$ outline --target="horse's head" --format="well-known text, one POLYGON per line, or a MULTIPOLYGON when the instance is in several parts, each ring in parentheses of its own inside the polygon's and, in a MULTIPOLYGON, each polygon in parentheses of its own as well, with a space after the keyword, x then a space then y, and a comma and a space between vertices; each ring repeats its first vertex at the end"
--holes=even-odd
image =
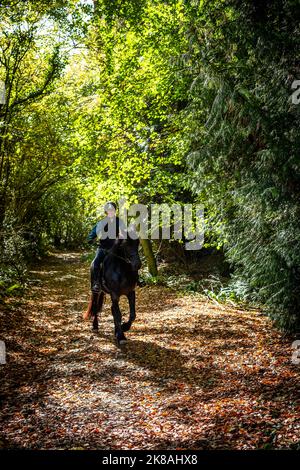
POLYGON ((137 271, 141 268, 142 264, 140 258, 138 250, 140 241, 136 233, 131 230, 127 230, 127 238, 118 238, 118 246, 121 247, 125 257, 131 265, 133 270, 137 271))

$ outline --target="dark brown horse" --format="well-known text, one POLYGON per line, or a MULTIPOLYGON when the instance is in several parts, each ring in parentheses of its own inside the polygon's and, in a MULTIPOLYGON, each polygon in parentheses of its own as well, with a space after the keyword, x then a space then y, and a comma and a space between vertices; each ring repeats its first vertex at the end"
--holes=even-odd
POLYGON ((93 319, 93 330, 98 332, 98 314, 102 309, 105 293, 110 294, 112 303, 111 307, 115 328, 115 336, 118 344, 127 341, 124 332, 129 330, 136 316, 135 311, 135 289, 138 278, 138 271, 141 267, 141 262, 138 251, 139 241, 136 237, 131 238, 129 231, 126 239, 118 238, 115 242, 112 249, 108 251, 104 259, 100 277, 100 281, 101 289, 99 293, 93 291, 92 293, 88 308, 84 315, 84 319, 89 319, 92 315, 93 319), (127 296, 129 302, 130 312, 129 321, 122 323, 122 315, 119 306, 119 300, 121 295, 127 296))

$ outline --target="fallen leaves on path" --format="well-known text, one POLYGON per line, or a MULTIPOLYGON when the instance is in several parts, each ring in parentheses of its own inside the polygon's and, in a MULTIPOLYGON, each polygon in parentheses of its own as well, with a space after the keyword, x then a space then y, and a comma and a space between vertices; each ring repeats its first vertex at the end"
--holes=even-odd
MULTIPOLYGON (((82 313, 87 305, 89 293, 88 265, 82 261, 80 253, 55 253, 40 266, 36 266, 31 274, 35 281, 23 302, 12 301, 11 308, 0 312, 0 339, 5 340, 7 351, 7 365, 0 365, 1 392, 0 447, 35 449, 222 449, 300 448, 300 428, 299 367, 291 362, 291 341, 283 338, 272 326, 271 322, 258 311, 227 307, 221 309, 214 303, 191 296, 183 296, 160 286, 137 288, 137 319, 127 337, 128 343, 118 350, 113 337, 113 322, 108 297, 101 317, 99 335, 91 333, 91 325, 82 321, 82 313)), ((122 299, 121 308, 125 316, 128 311, 126 299, 122 299)))

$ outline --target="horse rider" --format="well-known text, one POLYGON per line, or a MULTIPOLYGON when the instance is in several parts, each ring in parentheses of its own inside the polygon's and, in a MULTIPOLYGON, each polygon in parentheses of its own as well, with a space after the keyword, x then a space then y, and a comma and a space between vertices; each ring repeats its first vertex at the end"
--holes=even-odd
POLYGON ((95 257, 91 266, 91 283, 93 292, 100 292, 100 277, 101 265, 106 254, 113 246, 116 239, 120 235, 126 231, 126 227, 123 221, 116 214, 116 204, 110 201, 105 204, 104 208, 106 216, 95 225, 89 234, 87 238, 88 243, 92 243, 96 240, 98 240, 98 245, 95 257))

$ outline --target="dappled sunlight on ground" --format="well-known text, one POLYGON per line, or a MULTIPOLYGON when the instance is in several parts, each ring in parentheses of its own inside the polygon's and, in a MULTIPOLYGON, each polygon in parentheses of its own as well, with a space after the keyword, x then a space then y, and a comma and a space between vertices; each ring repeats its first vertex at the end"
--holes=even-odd
MULTIPOLYGON (((43 449, 69 449, 73 448, 96 449, 206 449, 219 448, 242 449, 267 448, 287 448, 300 442, 299 366, 291 364, 291 342, 273 329, 270 321, 258 311, 221 305, 190 295, 183 296, 160 286, 137 288, 137 319, 127 336, 128 342, 118 350, 114 341, 112 316, 108 297, 100 319, 100 334, 92 334, 90 323, 83 322, 82 315, 89 298, 89 264, 81 260, 81 253, 54 253, 43 265, 35 266, 30 275, 38 282, 33 283, 24 301, 11 303, 10 308, 0 312, 1 336, 6 342, 8 354, 7 365, 0 366, 1 392, 1 422, 0 447, 43 449)), ((122 298, 121 309, 128 314, 127 300, 122 298)))

